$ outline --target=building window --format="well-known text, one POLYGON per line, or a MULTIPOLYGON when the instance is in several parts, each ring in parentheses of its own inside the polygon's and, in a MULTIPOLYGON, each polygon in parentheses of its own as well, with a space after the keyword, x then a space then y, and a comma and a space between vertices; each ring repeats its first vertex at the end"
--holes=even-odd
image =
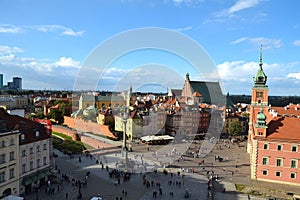
POLYGON ((47 159, 44 155, 43 160, 43 165, 46 165, 47 163, 47 159))
POLYGON ((12 152, 14 151, 10 152, 10 161, 11 161, 15 159, 14 156, 14 152, 12 152))
POLYGON ((36 148, 36 151, 39 152, 40 152, 40 148, 39 144, 36 148))
POLYGON ((5 172, 1 172, 0 175, 0 183, 4 182, 5 180, 5 172))
POLYGON ((291 161, 291 168, 297 168, 297 160, 293 159, 291 161))
POLYGON ((22 157, 25 157, 26 155, 26 150, 24 150, 26 149, 22 150, 22 157))
POLYGON ((282 145, 278 145, 277 148, 278 151, 282 151, 282 145))
POLYGON ((263 157, 262 162, 263 165, 268 165, 268 157, 263 157))
POLYGON ((292 152, 297 152, 297 146, 292 146, 292 152))
POLYGON ((40 167, 40 159, 37 159, 36 163, 37 167, 40 167))
POLYGON ((12 137, 10 140, 10 145, 14 145, 14 139, 12 137))
POLYGON ((296 177, 296 173, 292 173, 294 172, 290 173, 290 177, 291 179, 295 179, 296 177))
POLYGON ((257 92, 256 95, 257 93, 257 97, 262 97, 263 92, 257 92))
POLYGON ((22 164, 22 173, 25 173, 26 171, 26 164, 22 164))
POLYGON ((277 166, 281 167, 282 165, 282 158, 277 158, 276 161, 276 166, 277 166))
POLYGON ((33 154, 33 147, 31 147, 30 150, 30 154, 33 154))
POLYGON ((264 175, 268 175, 268 171, 267 170, 263 170, 262 173, 264 175))
POLYGON ((276 176, 279 177, 281 176, 281 172, 280 171, 276 171, 276 176))
POLYGON ((5 162, 5 154, 1 154, 0 157, 0 164, 6 163, 5 162))
POLYGON ((25 133, 21 134, 21 139, 22 141, 25 140, 25 134, 23 134, 25 133))
POLYGON ((33 161, 30 161, 30 170, 33 170, 33 161))
POLYGON ((2 141, 1 146, 1 147, 5 147, 6 146, 5 141, 2 141))
POLYGON ((268 149, 268 144, 264 144, 264 149, 268 149))
POLYGON ((14 168, 13 168, 9 170, 9 175, 10 179, 14 178, 14 168))
POLYGON ((43 150, 46 150, 47 148, 47 144, 44 144, 43 146, 43 150))

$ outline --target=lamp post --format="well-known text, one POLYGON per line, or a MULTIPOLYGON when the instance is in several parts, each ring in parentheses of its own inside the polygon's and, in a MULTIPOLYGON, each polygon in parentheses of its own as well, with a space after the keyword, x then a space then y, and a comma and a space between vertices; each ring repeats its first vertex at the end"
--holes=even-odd
POLYGON ((123 133, 123 145, 122 146, 123 150, 127 150, 126 143, 126 126, 128 118, 128 114, 125 110, 123 117, 124 128, 123 133))
POLYGON ((123 157, 125 153, 125 169, 127 169, 127 159, 128 159, 126 141, 126 127, 127 121, 129 117, 126 107, 125 110, 123 117, 124 128, 123 133, 123 142, 122 149, 123 155, 122 155, 123 157))

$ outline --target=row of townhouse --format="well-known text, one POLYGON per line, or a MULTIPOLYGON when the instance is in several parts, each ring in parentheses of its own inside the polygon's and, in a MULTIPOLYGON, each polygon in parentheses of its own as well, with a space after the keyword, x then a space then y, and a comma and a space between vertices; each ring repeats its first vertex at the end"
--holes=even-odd
POLYGON ((47 183, 50 172, 51 165, 50 161, 51 149, 52 144, 51 140, 51 136, 45 129, 44 125, 29 120, 16 115, 9 115, 4 109, 0 108, 0 197, 11 195, 21 195, 34 191, 42 185, 47 183))

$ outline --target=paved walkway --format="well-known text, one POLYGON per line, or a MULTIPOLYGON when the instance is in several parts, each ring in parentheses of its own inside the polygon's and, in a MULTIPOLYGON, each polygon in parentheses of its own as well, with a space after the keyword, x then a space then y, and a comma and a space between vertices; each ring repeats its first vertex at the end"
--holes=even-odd
MULTIPOLYGON (((128 153, 128 163, 133 165, 132 170, 136 172, 131 177, 130 181, 125 182, 121 181, 120 184, 116 184, 116 179, 109 176, 106 165, 109 171, 116 168, 120 170, 124 168, 125 155, 120 152, 111 153, 107 152, 94 152, 93 158, 81 156, 81 163, 78 157, 71 159, 67 156, 55 150, 55 153, 59 156, 54 160, 57 167, 57 171, 53 173, 60 178, 62 174, 66 174, 72 180, 73 178, 81 181, 85 180, 86 173, 90 171, 90 175, 87 180, 87 186, 80 189, 84 199, 88 200, 93 196, 100 194, 104 200, 115 200, 116 197, 131 200, 139 199, 144 200, 153 199, 153 193, 155 190, 158 194, 156 199, 184 199, 184 193, 188 190, 191 195, 189 199, 193 200, 206 199, 217 199, 224 200, 228 199, 233 200, 248 199, 247 195, 243 194, 239 194, 235 192, 234 184, 221 181, 215 183, 213 197, 208 196, 208 192, 207 177, 200 174, 184 171, 179 168, 165 169, 170 173, 166 174, 160 173, 161 169, 161 160, 164 159, 166 163, 173 159, 172 156, 166 157, 162 153, 157 153, 158 157, 148 153, 140 154, 128 153), (147 187, 144 185, 143 176, 150 184, 153 180, 153 186, 147 187), (159 187, 155 184, 160 184, 162 191, 162 195, 159 195, 159 187), (96 163, 97 158, 103 165, 103 169, 101 165, 96 163), (225 186, 227 192, 223 193, 222 190, 225 186), (156 168, 159 173, 152 173, 156 168), (123 194, 122 191, 127 191, 127 195, 123 194), (173 198, 169 193, 173 192, 173 198), (177 172, 180 172, 179 177, 177 172)), ((45 187, 41 188, 38 194, 38 199, 48 200, 67 199, 72 200, 77 198, 79 192, 79 188, 66 181, 62 181, 58 192, 56 183, 52 183, 48 188, 55 188, 55 192, 50 195, 46 193, 45 187), (66 198, 66 193, 69 196, 66 198)), ((37 195, 34 193, 25 197, 27 199, 36 199, 37 195)), ((252 196, 251 199, 264 199, 252 196)))

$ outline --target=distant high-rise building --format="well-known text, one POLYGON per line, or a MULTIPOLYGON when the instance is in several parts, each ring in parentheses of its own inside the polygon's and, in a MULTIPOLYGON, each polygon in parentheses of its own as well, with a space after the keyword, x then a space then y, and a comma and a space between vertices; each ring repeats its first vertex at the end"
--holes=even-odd
POLYGON ((3 89, 3 74, 0 74, 0 90, 3 89))
POLYGON ((14 88, 18 90, 22 90, 22 78, 18 77, 13 77, 13 82, 14 88))

